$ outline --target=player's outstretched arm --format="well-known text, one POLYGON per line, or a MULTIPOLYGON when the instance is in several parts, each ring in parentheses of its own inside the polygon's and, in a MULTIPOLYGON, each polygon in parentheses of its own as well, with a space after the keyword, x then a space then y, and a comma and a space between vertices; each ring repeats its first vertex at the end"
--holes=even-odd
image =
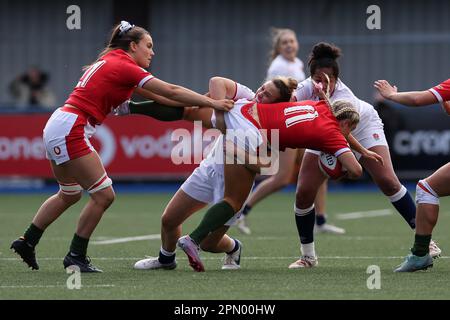
POLYGON ((356 158, 352 152, 346 152, 342 154, 337 158, 341 163, 342 165, 347 171, 347 175, 346 177, 350 179, 357 179, 361 177, 363 171, 361 166, 356 158))
POLYGON ((228 111, 232 108, 234 104, 232 100, 225 99, 219 100, 214 100, 206 96, 197 93, 186 88, 168 83, 154 77, 151 81, 147 81, 143 87, 144 89, 152 92, 160 96, 176 101, 185 105, 193 106, 206 107, 210 107, 219 110, 228 111))
POLYGON ((411 106, 421 106, 433 104, 438 102, 435 96, 428 90, 424 91, 398 92, 397 86, 392 86, 388 81, 384 80, 379 80, 375 81, 374 86, 380 93, 383 97, 387 99, 404 105, 411 106))

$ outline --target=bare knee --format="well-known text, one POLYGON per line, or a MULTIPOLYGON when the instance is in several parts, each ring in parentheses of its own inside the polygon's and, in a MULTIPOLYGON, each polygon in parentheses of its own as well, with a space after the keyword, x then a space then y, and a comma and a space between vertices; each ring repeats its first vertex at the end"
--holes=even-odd
POLYGON ((67 206, 71 206, 76 203, 80 200, 82 196, 82 192, 80 192, 73 194, 68 194, 64 193, 61 191, 59 191, 57 195, 67 206))
POLYGON ((106 210, 113 202, 115 199, 115 194, 114 190, 110 187, 108 187, 108 188, 100 190, 96 192, 91 194, 91 197, 96 204, 106 210))
POLYGON ((170 212, 166 211, 165 211, 161 217, 161 224, 163 229, 166 230, 172 230, 178 227, 178 224, 176 220, 170 212))
POLYGON ((296 204, 297 208, 307 208, 311 206, 313 204, 317 194, 318 189, 309 188, 305 188, 299 187, 296 193, 296 204))
POLYGON ((380 176, 382 177, 378 177, 377 181, 376 181, 378 186, 383 193, 387 196, 391 196, 397 193, 401 188, 401 184, 397 178, 396 176, 380 176))

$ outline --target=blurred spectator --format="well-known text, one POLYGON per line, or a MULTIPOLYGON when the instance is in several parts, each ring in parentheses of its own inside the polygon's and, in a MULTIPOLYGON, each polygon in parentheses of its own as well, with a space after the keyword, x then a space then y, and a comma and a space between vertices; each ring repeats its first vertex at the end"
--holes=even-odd
POLYGON ((47 86, 49 79, 49 75, 35 66, 31 66, 27 72, 19 76, 10 83, 10 92, 18 108, 24 109, 28 107, 41 107, 45 109, 55 109, 55 95, 47 86))

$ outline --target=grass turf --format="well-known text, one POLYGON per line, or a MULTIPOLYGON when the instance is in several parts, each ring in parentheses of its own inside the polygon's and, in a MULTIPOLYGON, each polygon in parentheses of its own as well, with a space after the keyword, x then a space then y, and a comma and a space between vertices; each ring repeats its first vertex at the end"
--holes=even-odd
MULTIPOLYGON (((443 258, 436 260, 432 270, 410 274, 394 274, 392 270, 408 252, 413 240, 413 233, 399 215, 393 210, 391 215, 349 220, 337 220, 337 213, 383 209, 391 209, 388 199, 378 193, 330 193, 328 200, 329 220, 347 229, 346 235, 340 236, 322 234, 316 235, 316 250, 319 256, 319 266, 313 269, 290 270, 286 267, 299 256, 299 243, 293 215, 293 193, 280 193, 269 198, 254 208, 249 217, 253 234, 249 236, 240 235, 234 227, 229 233, 243 241, 242 269, 235 271, 220 271, 222 255, 202 253, 207 273, 196 273, 192 271, 183 252, 178 251, 178 266, 176 270, 139 271, 132 268, 135 261, 147 255, 157 255, 160 245, 160 240, 137 241, 115 244, 99 245, 91 244, 88 250, 93 262, 105 272, 101 274, 82 274, 82 288, 78 290, 69 290, 66 285, 68 277, 62 266, 62 260, 68 249, 78 216, 86 197, 57 220, 46 232, 37 248, 40 271, 30 271, 9 249, 10 242, 22 234, 46 195, 0 195, 0 299, 145 299, 180 300, 215 299, 222 300, 257 299, 448 299, 450 295, 450 253, 450 239, 448 235, 450 224, 450 200, 441 199, 441 215, 433 236, 443 250, 443 258), (378 265, 381 270, 381 290, 368 290, 366 283, 369 276, 366 272, 369 265, 378 265)), ((160 233, 159 221, 162 210, 170 198, 171 194, 119 194, 113 206, 108 210, 94 234, 92 240, 138 236, 160 233)), ((185 223, 184 232, 190 232, 203 216, 203 210, 185 223)))

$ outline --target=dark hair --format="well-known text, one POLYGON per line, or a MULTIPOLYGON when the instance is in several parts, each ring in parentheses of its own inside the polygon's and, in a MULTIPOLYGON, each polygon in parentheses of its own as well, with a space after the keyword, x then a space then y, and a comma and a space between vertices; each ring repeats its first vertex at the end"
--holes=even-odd
POLYGON ((280 92, 280 98, 276 101, 273 103, 282 102, 286 102, 290 101, 292 94, 292 93, 297 87, 298 83, 296 79, 288 77, 283 77, 279 76, 271 80, 280 92))
POLYGON ((341 49, 334 45, 325 42, 321 42, 314 46, 310 55, 308 63, 310 70, 310 75, 313 76, 317 69, 324 68, 331 68, 333 72, 333 76, 337 79, 339 75, 339 66, 336 60, 341 56, 341 49))
MULTIPOLYGON (((138 43, 147 33, 149 36, 149 32, 145 29, 138 26, 130 25, 131 28, 125 31, 121 31, 121 23, 114 25, 111 31, 110 35, 110 39, 108 43, 98 56, 97 61, 101 59, 105 55, 111 51, 117 49, 122 49, 126 52, 128 50, 131 42, 138 43)), ((86 69, 90 66, 82 68, 86 69)))

